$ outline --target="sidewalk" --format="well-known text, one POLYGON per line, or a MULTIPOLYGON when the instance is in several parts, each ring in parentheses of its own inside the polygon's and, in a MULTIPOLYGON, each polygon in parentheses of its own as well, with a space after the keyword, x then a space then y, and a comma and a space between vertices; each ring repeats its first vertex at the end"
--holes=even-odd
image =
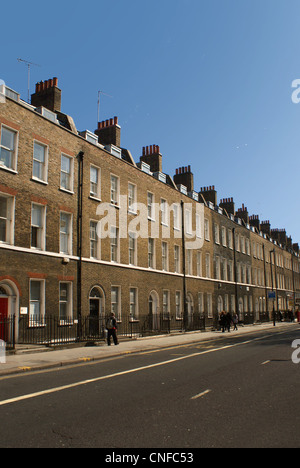
MULTIPOLYGON (((223 334, 217 331, 211 332, 199 332, 180 333, 168 335, 142 338, 124 341, 121 340, 118 346, 113 345, 109 347, 103 342, 96 346, 92 347, 85 347, 81 346, 56 350, 52 350, 48 348, 35 352, 34 349, 30 352, 12 355, 7 355, 5 364, 0 364, 0 376, 8 375, 64 366, 92 361, 96 361, 108 358, 144 351, 149 351, 182 345, 202 342, 213 339, 223 339, 228 336, 228 333, 223 334)), ((275 328, 270 321, 269 323, 239 327, 238 332, 231 332, 230 336, 239 336, 258 331, 271 330, 277 331, 292 327, 300 330, 299 324, 293 323, 277 323, 275 328)))

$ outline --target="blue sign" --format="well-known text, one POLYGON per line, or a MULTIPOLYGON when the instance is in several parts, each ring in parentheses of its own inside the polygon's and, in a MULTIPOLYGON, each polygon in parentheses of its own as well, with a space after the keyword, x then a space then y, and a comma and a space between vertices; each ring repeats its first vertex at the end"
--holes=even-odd
POLYGON ((268 297, 270 299, 275 299, 276 298, 276 294, 273 290, 273 292, 269 292, 268 297))

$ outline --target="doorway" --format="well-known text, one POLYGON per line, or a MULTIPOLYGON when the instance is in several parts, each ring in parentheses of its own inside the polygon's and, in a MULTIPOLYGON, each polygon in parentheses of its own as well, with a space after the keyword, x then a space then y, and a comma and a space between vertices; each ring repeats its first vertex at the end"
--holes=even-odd
POLYGON ((103 290, 99 287, 94 287, 91 291, 89 297, 89 335, 97 337, 99 336, 101 327, 102 319, 104 320, 103 308, 104 298, 103 290))
POLYGON ((3 297, 1 294, 0 299, 0 340, 7 341, 8 317, 8 297, 3 297))
POLYGON ((149 324, 151 329, 156 331, 159 330, 159 326, 158 305, 159 301, 157 292, 156 291, 152 291, 149 297, 149 318, 150 322, 149 324))

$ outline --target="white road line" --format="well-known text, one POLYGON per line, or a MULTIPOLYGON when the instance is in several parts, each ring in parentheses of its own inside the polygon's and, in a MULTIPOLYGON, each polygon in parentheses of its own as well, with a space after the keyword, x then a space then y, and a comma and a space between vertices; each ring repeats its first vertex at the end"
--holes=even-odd
POLYGON ((0 406, 4 406, 10 404, 35 398, 46 395, 56 393, 62 391, 105 380, 121 376, 139 372, 145 370, 162 366, 168 365, 173 363, 207 354, 244 345, 258 340, 265 339, 263 338, 257 338, 239 343, 234 344, 225 346, 218 348, 209 349, 201 352, 192 354, 153 364, 133 369, 87 380, 78 382, 71 384, 49 389, 13 398, 1 401, 0 402, 0 406))
POLYGON ((195 400, 204 396, 211 392, 211 390, 207 389, 209 390, 207 390, 192 397, 191 400, 195 400))

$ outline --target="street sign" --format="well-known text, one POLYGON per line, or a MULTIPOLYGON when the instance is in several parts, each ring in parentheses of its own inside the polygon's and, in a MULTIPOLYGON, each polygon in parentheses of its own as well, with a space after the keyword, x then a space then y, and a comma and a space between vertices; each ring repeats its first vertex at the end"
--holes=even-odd
POLYGON ((271 299, 275 299, 276 298, 276 294, 273 290, 273 292, 269 292, 268 294, 268 298, 271 299))

